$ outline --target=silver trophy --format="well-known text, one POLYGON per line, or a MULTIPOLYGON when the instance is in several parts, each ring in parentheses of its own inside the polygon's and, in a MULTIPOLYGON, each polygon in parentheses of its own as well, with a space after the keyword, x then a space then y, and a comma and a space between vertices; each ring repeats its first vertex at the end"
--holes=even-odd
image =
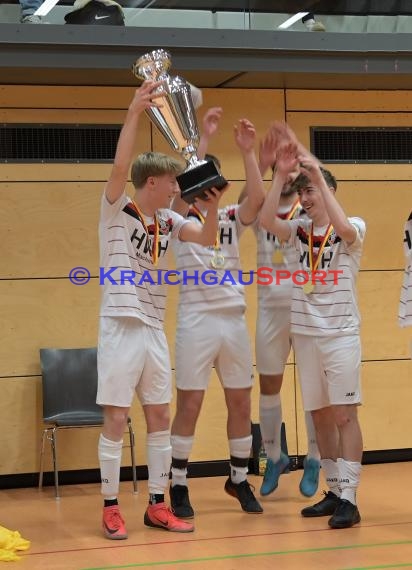
POLYGON ((200 160, 197 156, 197 148, 199 144, 199 133, 189 82, 178 76, 172 76, 167 73, 171 65, 171 56, 167 51, 160 49, 148 53, 140 57, 133 66, 133 72, 136 77, 143 80, 163 81, 154 93, 163 95, 156 100, 162 107, 151 107, 146 112, 151 120, 156 126, 173 149, 179 153, 186 161, 187 167, 183 173, 177 177, 183 199, 188 203, 192 203, 197 198, 206 198, 204 191, 213 187, 219 189, 226 186, 227 182, 218 170, 213 161, 200 160))

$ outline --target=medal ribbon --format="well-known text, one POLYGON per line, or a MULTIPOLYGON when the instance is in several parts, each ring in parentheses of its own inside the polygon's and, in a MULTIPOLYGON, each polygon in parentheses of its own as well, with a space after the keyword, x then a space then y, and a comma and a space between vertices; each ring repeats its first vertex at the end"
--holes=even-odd
MULTIPOLYGON (((189 209, 189 213, 194 213, 196 217, 201 221, 199 222, 201 222, 203 226, 205 222, 205 218, 200 211, 196 206, 196 205, 192 204, 189 209)), ((220 249, 220 233, 219 229, 218 229, 215 242, 213 247, 215 251, 220 249)))
MULTIPOLYGON (((158 254, 159 232, 159 221, 155 213, 153 217, 154 219, 154 232, 151 253, 152 262, 154 266, 157 266, 158 260, 158 254)), ((141 211, 134 200, 132 202, 135 208, 139 217, 140 221, 144 227, 147 236, 149 237, 149 232, 143 215, 141 211)))
POLYGON ((310 272, 312 273, 317 270, 323 251, 328 240, 333 230, 332 224, 329 224, 323 237, 320 247, 318 248, 318 252, 314 260, 313 245, 313 222, 311 225, 311 231, 309 235, 308 245, 309 247, 309 260, 310 272))
POLYGON ((290 211, 285 219, 288 220, 292 219, 296 212, 301 206, 299 198, 294 202, 290 211))

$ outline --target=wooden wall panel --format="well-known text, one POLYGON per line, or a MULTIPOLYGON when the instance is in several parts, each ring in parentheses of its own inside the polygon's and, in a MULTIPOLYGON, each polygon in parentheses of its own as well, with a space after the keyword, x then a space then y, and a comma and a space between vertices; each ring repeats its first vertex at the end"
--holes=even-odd
POLYGON ((347 112, 351 111, 368 113, 372 112, 397 112, 401 111, 408 112, 412 112, 412 103, 409 91, 394 90, 382 91, 365 90, 365 91, 356 90, 352 91, 344 90, 286 90, 286 104, 288 111, 308 111, 312 112, 317 111, 323 112, 332 111, 347 112))
POLYGON ((42 414, 41 381, 39 377, 23 377, 19 378, 0 378, 1 391, 0 408, 1 425, 0 436, 0 475, 5 474, 30 473, 38 470, 38 460, 40 436, 40 429, 42 414))
POLYGON ((360 272, 358 283, 359 304, 362 321, 361 327, 362 355, 363 360, 386 360, 408 358, 407 340, 411 337, 411 329, 401 329, 398 324, 397 316, 402 278, 402 272, 385 271, 373 272, 360 272))
POLYGON ((363 405, 360 410, 360 417, 364 439, 364 451, 379 449, 397 449, 408 448, 412 447, 410 428, 410 408, 409 404, 411 392, 412 360, 399 360, 391 362, 365 362, 362 366, 363 405))
POLYGON ((0 164, 0 182, 29 182, 40 181, 45 190, 48 182, 83 181, 100 181, 103 187, 109 176, 112 165, 104 163, 69 164, 61 163, 37 164, 19 163, 0 164))
MULTIPOLYGON (((129 105, 134 93, 133 87, 64 86, 48 85, 30 86, 30 96, 28 97, 28 87, 23 85, 0 85, 0 108, 14 109, 18 108, 23 109, 27 108, 36 109, 103 109, 107 110, 112 109, 116 110, 121 109, 126 109, 129 105)), ((139 81, 136 80, 136 87, 139 81)))
POLYGON ((71 268, 79 266, 88 268, 92 275, 97 276, 99 261, 98 238, 98 228, 100 205, 104 185, 100 182, 51 182, 47 184, 37 182, 33 183, 6 183, 2 185, 0 195, 0 207, 4 217, 2 237, 0 244, 0 254, 3 259, 7 258, 8 262, 0 268, 0 278, 59 277, 67 277, 71 268))
POLYGON ((45 109, 0 109, 0 121, 7 123, 19 123, 48 124, 52 125, 57 124, 91 124, 114 125, 121 125, 125 117, 125 110, 115 111, 109 111, 102 109, 74 109, 70 108, 64 109, 55 109, 51 108, 45 109))
POLYGON ((33 280, 0 280, 0 302, 1 328, 4 336, 0 348, 0 377, 38 375, 40 371, 39 362, 39 347, 70 348, 96 346, 100 289, 96 279, 84 286, 75 286, 67 279, 37 279, 33 280))
POLYGON ((412 187, 410 182, 386 182, 382 181, 348 182, 338 182, 337 198, 348 216, 359 216, 366 222, 367 230, 361 264, 361 270, 375 270, 404 269, 404 257, 402 244, 403 236, 403 221, 407 214, 407 204, 412 205, 412 187))

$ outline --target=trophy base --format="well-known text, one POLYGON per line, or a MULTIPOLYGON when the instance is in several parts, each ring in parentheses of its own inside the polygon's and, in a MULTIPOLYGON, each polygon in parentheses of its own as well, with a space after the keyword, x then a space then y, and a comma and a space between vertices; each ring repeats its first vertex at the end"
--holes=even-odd
POLYGON ((193 203, 196 198, 207 200, 206 190, 213 188, 220 190, 227 186, 228 182, 218 171, 216 166, 213 161, 208 161, 193 168, 176 177, 181 190, 181 196, 183 200, 189 204, 193 203))

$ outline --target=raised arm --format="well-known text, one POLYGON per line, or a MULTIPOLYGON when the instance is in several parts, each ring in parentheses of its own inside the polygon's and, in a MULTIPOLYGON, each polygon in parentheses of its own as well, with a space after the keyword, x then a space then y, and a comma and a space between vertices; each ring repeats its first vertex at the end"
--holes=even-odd
POLYGON ((115 157, 110 176, 105 188, 105 195, 110 204, 117 201, 123 193, 128 179, 129 171, 133 158, 137 134, 137 130, 140 114, 146 109, 152 106, 158 106, 155 99, 160 96, 153 93, 162 82, 145 81, 136 91, 128 109, 124 123, 118 140, 115 157))
MULTIPOLYGON (((262 179, 268 169, 274 165, 276 161, 276 150, 278 146, 278 140, 272 128, 269 129, 259 144, 258 166, 262 179)), ((240 194, 238 199, 238 203, 241 204, 245 199, 247 195, 247 189, 245 184, 240 194)))
POLYGON ((349 245, 354 242, 357 236, 356 228, 350 223, 343 209, 335 197, 335 190, 328 187, 320 169, 319 163, 310 153, 306 153, 298 157, 301 167, 301 171, 310 179, 312 183, 320 189, 325 206, 330 222, 333 226, 337 235, 349 245))
POLYGON ((277 154, 277 159, 275 175, 273 179, 271 187, 267 195, 259 216, 260 225, 265 229, 276 236, 282 241, 288 240, 291 234, 290 225, 286 220, 282 220, 276 215, 278 211, 281 192, 288 179, 288 175, 296 168, 298 161, 296 157, 297 148, 295 144, 289 143, 284 146, 280 147, 277 154))
POLYGON ((245 191, 245 196, 239 208, 239 217, 243 225, 248 225, 254 222, 265 199, 265 195, 262 178, 257 161, 255 153, 255 149, 256 133, 253 125, 248 119, 240 119, 234 129, 236 143, 241 152, 244 164, 246 180, 245 191))

